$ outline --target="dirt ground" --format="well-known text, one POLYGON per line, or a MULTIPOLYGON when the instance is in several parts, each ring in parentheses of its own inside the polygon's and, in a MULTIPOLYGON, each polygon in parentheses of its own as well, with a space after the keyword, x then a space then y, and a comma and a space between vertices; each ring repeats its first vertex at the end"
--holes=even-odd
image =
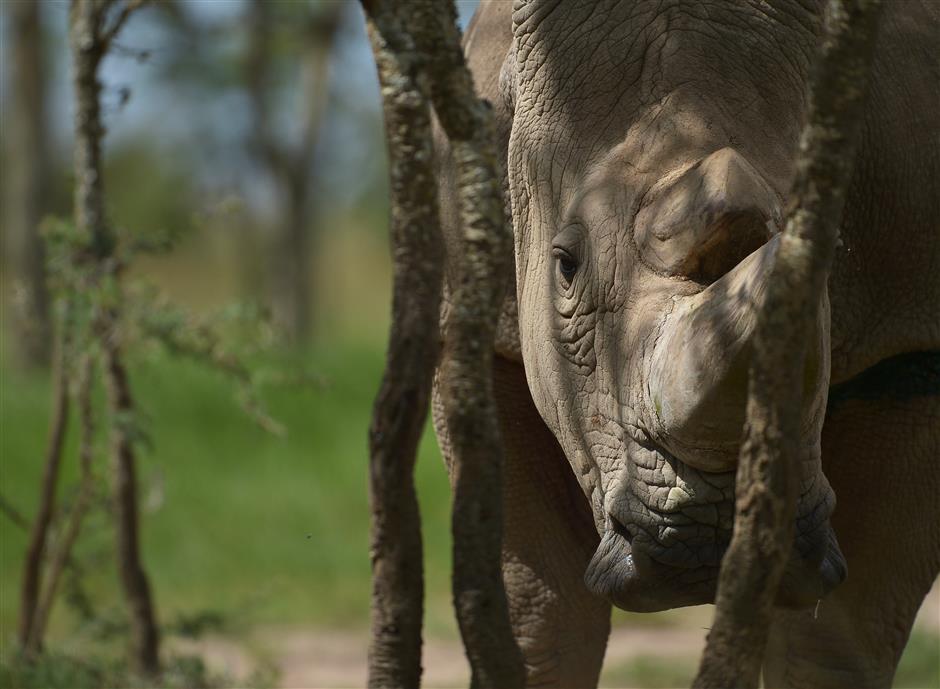
MULTIPOLYGON (((267 628, 256 629, 249 638, 236 640, 218 636, 210 636, 195 642, 175 642, 173 650, 201 655, 210 670, 236 678, 246 678, 259 671, 273 673, 279 686, 288 689, 334 687, 363 687, 366 683, 366 650, 368 639, 365 632, 349 632, 299 627, 267 628)), ((689 610, 669 612, 660 624, 625 625, 614 627, 609 642, 604 667, 621 665, 635 658, 657 658, 664 661, 696 659, 701 653, 711 616, 710 605, 689 610)), ((467 687, 470 673, 459 639, 425 639, 423 687, 467 687)), ((917 627, 940 634, 940 581, 926 598, 915 623, 917 627)))

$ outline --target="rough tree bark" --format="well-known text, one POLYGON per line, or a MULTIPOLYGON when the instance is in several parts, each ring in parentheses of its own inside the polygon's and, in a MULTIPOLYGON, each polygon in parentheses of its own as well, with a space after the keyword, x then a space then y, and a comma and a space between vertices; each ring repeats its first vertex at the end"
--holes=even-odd
POLYGON ((745 432, 736 479, 736 514, 732 539, 721 565, 714 621, 693 687, 701 688, 757 687, 772 613, 772 603, 793 542, 798 481, 796 441, 799 427, 802 371, 807 338, 821 300, 838 239, 838 227, 852 168, 877 27, 880 0, 830 0, 815 74, 811 84, 808 116, 802 135, 786 225, 756 329, 749 384, 745 432))
POLYGON ((386 2, 367 3, 368 27, 381 85, 389 155, 391 199, 391 237, 394 274, 392 320, 385 374, 377 397, 370 432, 370 491, 372 514, 371 553, 373 573, 372 614, 372 637, 369 650, 369 687, 419 687, 421 671, 421 629, 423 610, 423 560, 419 515, 413 475, 417 447, 428 410, 431 385, 439 348, 438 318, 440 305, 443 253, 433 166, 429 101, 419 83, 419 62, 398 10, 386 2))
MULTIPOLYGON (((91 257, 101 274, 106 275, 115 270, 116 237, 107 221, 101 160, 101 142, 104 132, 101 119, 98 69, 113 40, 132 11, 145 3, 141 0, 72 0, 70 19, 70 41, 75 102, 75 134, 74 153, 76 230, 87 234, 90 241, 91 257)), ((134 447, 126 425, 133 416, 135 407, 121 357, 118 327, 120 316, 117 306, 109 306, 98 314, 95 330, 102 346, 104 377, 107 385, 111 423, 112 481, 116 526, 116 552, 124 594, 129 608, 132 633, 132 658, 137 670, 149 674, 159 672, 158 651, 159 641, 149 583, 141 562, 138 533, 138 510, 134 447)))
POLYGON ((519 687, 525 684, 524 664, 511 630, 501 568, 503 451, 492 388, 492 366, 495 333, 506 285, 507 263, 513 255, 511 228, 507 225, 491 107, 476 96, 471 75, 464 61, 454 4, 420 0, 413 3, 412 16, 418 50, 426 56, 426 68, 435 112, 450 142, 456 172, 461 228, 461 255, 449 304, 440 373, 445 420, 452 446, 454 495, 452 526, 454 542, 453 596, 458 622, 470 664, 472 687, 519 687))
POLYGON ((49 293, 46 284, 43 244, 39 232, 39 225, 48 203, 49 171, 45 88, 47 83, 42 54, 44 45, 41 18, 42 2, 12 2, 5 5, 11 21, 9 33, 12 62, 12 93, 10 115, 4 133, 10 145, 4 203, 4 252, 8 259, 8 270, 15 276, 24 294, 24 321, 17 330, 19 352, 29 364, 44 366, 49 363, 51 336, 49 293))
MULTIPOLYGON (((472 673, 472 686, 515 687, 524 685, 524 667, 510 628, 507 603, 501 576, 502 451, 491 386, 493 339, 503 290, 504 263, 511 255, 511 233, 506 225, 490 108, 475 96, 471 76, 464 62, 454 4, 422 0, 394 3, 387 0, 364 1, 382 86, 392 172, 393 234, 409 219, 433 251, 395 241, 396 283, 392 348, 412 325, 416 342, 433 342, 414 354, 411 372, 397 366, 399 373, 413 377, 421 392, 408 420, 414 432, 393 469, 382 448, 397 446, 373 429, 374 590, 373 639, 370 669, 370 686, 417 686, 420 679, 420 622, 421 608, 420 535, 412 476, 416 438, 427 412, 430 375, 436 362, 441 274, 441 236, 433 173, 428 101, 429 95, 454 151, 463 230, 462 255, 447 325, 446 348, 441 366, 444 404, 453 445, 454 602, 472 673), (399 287, 404 285, 401 269, 409 266, 426 291, 415 291, 412 313, 399 309, 399 287), (391 516, 408 523, 403 543, 389 542, 391 516)), ((376 413, 390 403, 387 382, 395 373, 390 352, 389 368, 376 413)))

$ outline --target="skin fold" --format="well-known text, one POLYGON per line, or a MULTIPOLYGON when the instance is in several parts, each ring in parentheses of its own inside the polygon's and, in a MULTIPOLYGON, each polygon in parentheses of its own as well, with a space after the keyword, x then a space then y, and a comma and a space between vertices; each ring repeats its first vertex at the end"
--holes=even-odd
MULTIPOLYGON (((733 526, 734 473, 743 420, 752 332, 782 223, 806 101, 806 88, 822 25, 822 6, 808 0, 682 2, 535 0, 482 3, 464 38, 477 89, 494 106, 515 244, 515 267, 499 324, 494 379, 506 453, 504 575, 512 618, 531 686, 595 686, 602 661, 612 605, 639 612, 712 602, 719 565, 733 526)), ((913 0, 885 5, 860 147, 841 227, 841 242, 805 362, 797 535, 776 602, 779 609, 765 666, 766 686, 888 686, 918 607, 940 568, 940 500, 940 475, 940 126, 936 112, 940 97, 940 18, 937 6, 913 0)), ((454 252, 459 234, 449 151, 442 136, 437 138, 446 244, 454 252)), ((435 424, 445 457, 448 453, 446 424, 435 410, 435 424)))

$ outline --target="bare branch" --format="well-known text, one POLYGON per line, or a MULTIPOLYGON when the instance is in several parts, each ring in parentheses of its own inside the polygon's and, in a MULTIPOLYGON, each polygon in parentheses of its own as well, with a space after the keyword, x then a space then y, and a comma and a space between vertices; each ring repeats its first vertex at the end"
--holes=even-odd
POLYGON ((0 512, 3 512, 11 522, 21 529, 28 531, 30 527, 29 522, 23 514, 11 503, 2 495, 0 495, 0 512))
MULTIPOLYGON (((135 11, 152 2, 152 0, 126 0, 118 11, 117 15, 112 21, 110 26, 102 29, 101 38, 106 50, 113 40, 121 30, 128 19, 135 11)), ((108 6, 115 0, 108 0, 108 6)))

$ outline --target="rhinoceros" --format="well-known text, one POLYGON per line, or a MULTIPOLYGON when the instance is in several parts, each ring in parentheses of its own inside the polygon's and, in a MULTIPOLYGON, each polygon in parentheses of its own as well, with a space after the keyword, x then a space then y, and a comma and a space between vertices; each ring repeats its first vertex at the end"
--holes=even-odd
MULTIPOLYGON (((741 439, 754 320, 781 231, 825 8, 816 0, 533 0, 482 2, 465 35, 465 50, 479 91, 494 107, 514 236, 514 269, 498 326, 493 376, 505 453, 503 572, 512 623, 530 686, 595 686, 609 633, 611 604, 629 611, 652 611, 711 602, 734 519, 734 474, 741 439)), ((779 592, 764 668, 767 686, 889 686, 919 606, 940 567, 940 4, 907 0, 884 4, 857 158, 841 222, 841 239, 804 366, 799 497, 795 539, 779 592)), ((459 224, 446 138, 438 137, 445 243, 450 254, 458 251, 459 224)), ((433 416, 446 458, 449 443, 438 397, 433 416)))

